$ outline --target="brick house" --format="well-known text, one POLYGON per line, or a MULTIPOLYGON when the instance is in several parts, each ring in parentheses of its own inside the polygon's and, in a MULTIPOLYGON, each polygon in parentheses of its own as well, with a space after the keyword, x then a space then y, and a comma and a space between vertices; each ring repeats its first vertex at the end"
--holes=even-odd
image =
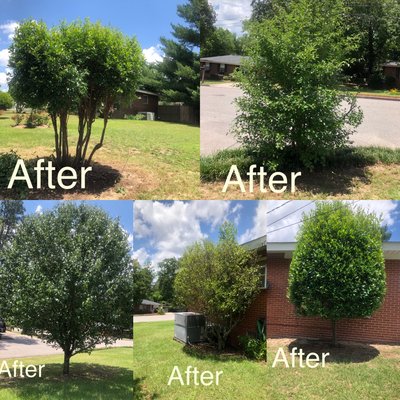
POLYGON ((392 77, 394 82, 396 83, 396 87, 400 89, 400 62, 390 62, 383 65, 383 71, 385 78, 392 77))
POLYGON ((202 76, 202 80, 207 79, 221 79, 225 76, 231 75, 235 70, 241 66, 243 60, 247 58, 247 57, 235 55, 223 55, 225 56, 207 57, 200 58, 202 76))
POLYGON ((235 327, 230 336, 230 341, 232 345, 237 346, 238 344, 238 336, 249 334, 250 335, 255 336, 257 331, 257 322, 261 320, 266 324, 267 318, 267 263, 266 240, 266 236, 258 238, 242 245, 249 250, 256 251, 260 261, 260 287, 261 289, 257 296, 239 324, 235 327))
MULTIPOLYGON (((249 309, 244 318, 236 328, 234 334, 241 335, 254 332, 254 321, 264 316, 266 323, 267 338, 292 337, 331 339, 331 325, 330 321, 315 317, 302 317, 296 315, 294 307, 287 298, 288 278, 289 268, 296 243, 268 243, 266 251, 266 283, 255 302, 249 309)), ((383 246, 386 268, 387 292, 382 306, 369 318, 347 319, 340 320, 337 325, 337 334, 338 340, 345 340, 363 342, 388 343, 400 343, 400 242, 385 242, 383 246)))
POLYGON ((125 105, 121 104, 116 106, 112 114, 111 118, 123 118, 127 115, 135 115, 139 113, 153 113, 156 120, 158 116, 158 111, 159 95, 155 93, 144 90, 136 90, 136 99, 129 105, 125 105))

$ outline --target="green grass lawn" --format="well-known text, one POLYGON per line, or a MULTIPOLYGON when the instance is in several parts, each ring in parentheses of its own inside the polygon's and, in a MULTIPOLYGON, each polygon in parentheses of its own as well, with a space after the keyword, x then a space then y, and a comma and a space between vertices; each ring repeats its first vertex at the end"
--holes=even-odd
POLYGON ((360 87, 358 86, 354 87, 346 86, 343 85, 339 88, 345 92, 346 92, 354 94, 362 94, 372 96, 382 96, 399 97, 400 99, 400 90, 396 90, 378 89, 373 89, 366 87, 360 87))
MULTIPOLYGON (((114 175, 120 175, 117 181, 106 182, 93 187, 90 193, 72 194, 74 198, 96 197, 113 199, 120 198, 152 199, 157 198, 169 199, 174 198, 194 198, 198 196, 199 178, 199 128, 193 126, 155 121, 115 120, 109 120, 104 146, 94 155, 94 161, 103 167, 102 171, 107 172, 113 170, 114 175)), ((54 136, 52 128, 21 129, 12 127, 11 112, 0 115, 0 152, 16 151, 22 158, 27 159, 50 156, 54 150, 54 136)), ((77 131, 77 117, 71 116, 69 122, 70 147, 74 148, 77 131)), ((102 120, 97 120, 94 125, 94 133, 91 140, 93 146, 99 139, 102 127, 102 120)), ((97 180, 104 180, 104 174, 100 173, 97 180)), ((63 193, 62 197, 68 198, 68 193, 63 193)), ((44 196, 32 195, 41 198, 44 196)))
POLYGON ((142 399, 189 400, 193 399, 200 400, 220 399, 233 400, 237 399, 256 400, 264 399, 266 391, 266 376, 267 370, 265 364, 247 360, 240 356, 236 355, 222 357, 200 354, 191 354, 185 346, 173 340, 173 322, 166 322, 137 323, 134 328, 134 399, 142 399), (197 368, 201 371, 208 370, 213 372, 223 370, 219 386, 181 386, 178 381, 173 382, 171 386, 166 386, 175 365, 179 366, 182 373, 190 365, 197 368))
POLYGON ((296 190, 294 194, 287 192, 283 194, 275 194, 270 191, 264 194, 260 192, 259 187, 255 185, 254 193, 241 193, 239 188, 231 188, 225 193, 221 193, 230 168, 232 164, 237 165, 242 177, 245 177, 251 164, 264 165, 264 161, 256 160, 243 149, 228 149, 210 156, 202 157, 200 165, 202 184, 202 197, 212 199, 269 199, 282 198, 305 199, 395 199, 400 198, 400 188, 398 184, 400 177, 400 149, 392 149, 372 146, 370 147, 356 147, 348 148, 338 152, 328 160, 325 167, 316 167, 314 171, 309 171, 299 165, 291 164, 289 159, 288 164, 278 168, 279 171, 301 171, 302 175, 296 182, 296 190))
POLYGON ((327 362, 324 368, 318 367, 314 369, 306 368, 287 368, 282 364, 275 368, 271 368, 273 360, 279 347, 284 347, 288 355, 287 347, 293 340, 269 340, 268 349, 268 367, 266 379, 266 390, 265 399, 272 400, 298 399, 329 400, 367 400, 371 399, 394 400, 399 398, 400 386, 400 346, 389 346, 343 345, 337 349, 331 348, 329 344, 314 346, 311 350, 320 353, 321 346, 325 348, 324 352, 330 352, 331 356, 327 358, 327 362))
MULTIPOLYGON (((59 399, 78 400, 102 400, 119 399, 124 400, 132 398, 132 347, 98 350, 93 351, 91 355, 81 354, 74 356, 71 360, 70 377, 62 377, 62 355, 26 358, 19 359, 26 364, 46 364, 43 370, 42 378, 6 378, 3 374, 0 378, 0 399, 5 400, 55 400, 59 399)), ((13 360, 8 360, 10 367, 13 360)))

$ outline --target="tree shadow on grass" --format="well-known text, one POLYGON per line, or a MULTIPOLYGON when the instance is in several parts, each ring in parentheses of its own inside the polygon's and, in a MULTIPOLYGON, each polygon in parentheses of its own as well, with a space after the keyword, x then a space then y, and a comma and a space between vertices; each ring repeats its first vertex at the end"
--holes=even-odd
POLYGON ((145 378, 134 378, 133 381, 133 400, 155 400, 160 398, 158 394, 154 393, 150 394, 146 389, 144 383, 143 383, 145 378))
POLYGON ((246 357, 237 350, 233 348, 227 348, 223 351, 220 352, 213 347, 206 343, 199 343, 201 344, 190 345, 186 344, 181 350, 188 355, 188 356, 203 360, 217 361, 224 362, 230 361, 241 362, 246 360, 246 357))
POLYGON ((302 349, 305 354, 303 358, 310 353, 316 353, 320 356, 320 360, 322 360, 322 353, 329 352, 329 356, 325 359, 327 363, 362 363, 370 361, 380 355, 380 353, 378 349, 368 344, 349 342, 338 342, 337 346, 333 346, 331 342, 321 340, 301 339, 296 339, 287 346, 291 352, 295 347, 297 350, 302 349))
POLYGON ((79 363, 71 364, 70 376, 66 377, 62 375, 62 364, 46 364, 42 371, 42 378, 4 378, 4 374, 0 381, 0 399, 1 397, 1 390, 7 389, 13 392, 16 397, 26 400, 51 399, 88 400, 109 399, 124 400, 132 398, 133 389, 132 380, 132 370, 124 368, 101 365, 97 364, 79 363))
MULTIPOLYGON (((42 189, 36 189, 37 180, 36 177, 36 171, 33 170, 39 158, 25 160, 25 164, 29 172, 34 189, 30 190, 27 187, 25 182, 21 181, 17 181, 17 189, 7 190, 0 188, 0 198, 5 199, 16 199, 20 198, 37 199, 62 199, 66 195, 82 194, 96 196, 113 187, 121 180, 122 176, 121 172, 108 165, 97 163, 92 163, 92 171, 86 173, 85 185, 85 189, 81 189, 81 180, 80 182, 81 172, 79 168, 77 171, 77 185, 72 189, 68 190, 60 188, 57 181, 57 170, 53 172, 53 183, 57 189, 49 189, 47 184, 48 180, 47 171, 43 171, 41 179, 42 189)), ((65 180, 64 184, 68 185, 72 184, 73 180, 65 180)), ((45 167, 50 158, 45 158, 45 167)))

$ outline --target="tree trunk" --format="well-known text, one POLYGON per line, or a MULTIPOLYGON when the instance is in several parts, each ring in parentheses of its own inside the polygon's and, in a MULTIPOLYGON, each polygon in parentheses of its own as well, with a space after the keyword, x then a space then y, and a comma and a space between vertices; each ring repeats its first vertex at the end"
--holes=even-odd
POLYGON ((331 320, 332 324, 332 342, 333 346, 337 347, 337 339, 336 324, 336 320, 331 320))
POLYGON ((70 354, 64 351, 64 356, 63 373, 65 375, 69 375, 70 369, 70 358, 71 358, 70 354))

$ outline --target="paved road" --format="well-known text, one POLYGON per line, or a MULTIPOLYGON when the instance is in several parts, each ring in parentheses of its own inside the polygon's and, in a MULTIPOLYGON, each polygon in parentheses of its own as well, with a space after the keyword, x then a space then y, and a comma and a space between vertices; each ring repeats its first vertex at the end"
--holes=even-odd
POLYGON ((163 315, 153 314, 148 314, 134 315, 134 324, 142 322, 148 322, 169 321, 173 321, 175 317, 175 313, 167 313, 163 315))
MULTIPOLYGON (((17 358, 37 356, 42 356, 58 354, 63 354, 62 350, 53 347, 49 345, 37 338, 19 334, 10 332, 1 335, 0 344, 0 359, 17 358)), ((110 347, 123 347, 127 346, 129 347, 133 345, 133 340, 119 340, 110 347)), ((99 345, 95 348, 105 348, 105 345, 99 345)))
MULTIPOLYGON (((201 87, 201 155, 207 155, 223 149, 237 146, 236 140, 229 131, 235 117, 236 111, 233 100, 241 95, 241 90, 229 84, 224 83, 215 85, 201 87)), ((359 146, 372 145, 385 146, 393 148, 400 147, 400 101, 379 100, 359 98, 358 103, 364 113, 364 118, 363 122, 357 129, 357 131, 350 139, 354 144, 359 146)))

